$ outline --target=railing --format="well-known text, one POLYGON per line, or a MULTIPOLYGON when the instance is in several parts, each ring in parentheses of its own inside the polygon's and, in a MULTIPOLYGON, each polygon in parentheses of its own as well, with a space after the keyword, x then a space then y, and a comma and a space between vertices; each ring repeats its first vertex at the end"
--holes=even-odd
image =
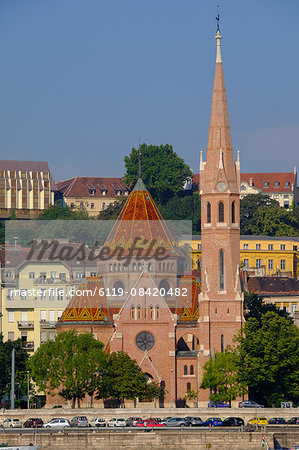
POLYGON ((40 328, 44 328, 42 329, 48 328, 46 329, 51 328, 51 329, 56 327, 57 322, 55 321, 49 321, 41 320, 40 323, 40 328))
POLYGON ((19 321, 17 322, 18 324, 18 328, 34 329, 34 322, 23 321, 19 321))
POLYGON ((66 284, 67 282, 68 281, 64 278, 55 278, 51 277, 49 278, 38 278, 34 280, 34 284, 36 285, 45 284, 66 284))
POLYGON ((25 341, 27 342, 22 342, 22 343, 21 347, 26 350, 34 350, 34 342, 32 341, 25 341))

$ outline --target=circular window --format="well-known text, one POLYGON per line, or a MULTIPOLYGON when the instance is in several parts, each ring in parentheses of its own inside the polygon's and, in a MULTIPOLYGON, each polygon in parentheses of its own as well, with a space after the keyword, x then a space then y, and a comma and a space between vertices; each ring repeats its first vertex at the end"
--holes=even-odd
POLYGON ((143 351, 152 349, 155 343, 155 341, 154 337, 151 333, 147 332, 142 332, 138 334, 136 338, 136 344, 139 349, 143 351))

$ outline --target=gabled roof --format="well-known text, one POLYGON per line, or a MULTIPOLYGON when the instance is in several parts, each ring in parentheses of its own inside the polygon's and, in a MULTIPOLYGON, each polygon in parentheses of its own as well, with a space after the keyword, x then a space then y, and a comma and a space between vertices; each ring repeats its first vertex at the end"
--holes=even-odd
POLYGON ((124 183, 122 178, 118 177, 109 178, 101 177, 76 177, 64 181, 60 181, 56 182, 56 187, 59 192, 65 197, 106 197, 125 196, 129 189, 124 183), (94 190, 94 192, 90 193, 91 190, 94 190), (117 194, 118 190, 121 193, 117 194))

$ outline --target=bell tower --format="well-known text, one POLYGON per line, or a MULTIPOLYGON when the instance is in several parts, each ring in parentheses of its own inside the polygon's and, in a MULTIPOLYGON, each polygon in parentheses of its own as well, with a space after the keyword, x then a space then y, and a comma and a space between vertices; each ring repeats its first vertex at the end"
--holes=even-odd
POLYGON ((204 355, 208 356, 215 350, 216 352, 223 351, 226 346, 232 343, 233 337, 238 331, 242 325, 243 317, 243 305, 239 274, 240 258, 240 173, 239 154, 236 163, 234 158, 224 77, 221 50, 221 37, 218 17, 216 40, 216 62, 206 161, 204 162, 201 153, 200 167, 201 223, 202 257, 201 264, 201 275, 202 287, 199 299, 200 303, 199 314, 201 341, 204 347, 204 355))

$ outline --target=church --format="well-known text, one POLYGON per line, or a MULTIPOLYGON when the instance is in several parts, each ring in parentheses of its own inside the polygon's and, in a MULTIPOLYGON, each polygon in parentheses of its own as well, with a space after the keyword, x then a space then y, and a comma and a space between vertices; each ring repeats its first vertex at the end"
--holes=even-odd
POLYGON ((140 162, 138 181, 130 193, 120 214, 106 239, 105 246, 115 256, 99 259, 97 269, 98 276, 85 278, 57 323, 57 333, 75 328, 79 332, 92 332, 96 338, 102 342, 107 352, 123 351, 128 353, 137 363, 150 380, 155 380, 165 387, 166 395, 162 406, 174 406, 177 401, 185 399, 188 391, 197 391, 197 405, 207 406, 209 392, 199 389, 203 374, 203 364, 216 352, 223 351, 226 346, 232 343, 233 337, 243 325, 243 298, 240 281, 240 163, 234 159, 221 53, 221 34, 218 26, 216 37, 216 62, 206 162, 201 154, 200 169, 201 220, 202 257, 201 262, 201 274, 192 272, 186 263, 187 254, 177 244, 173 234, 161 215, 143 181, 140 162), (87 296, 82 294, 84 289, 95 294, 87 296))

